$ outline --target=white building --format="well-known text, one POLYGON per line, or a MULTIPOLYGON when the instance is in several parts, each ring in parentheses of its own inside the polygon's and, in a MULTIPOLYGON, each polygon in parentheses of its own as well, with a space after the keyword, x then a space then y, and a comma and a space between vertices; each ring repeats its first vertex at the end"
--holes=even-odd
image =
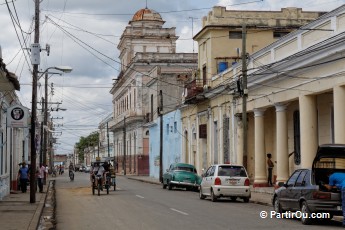
POLYGON ((160 100, 160 91, 163 96, 164 111, 159 111, 165 113, 169 110, 174 109, 181 103, 181 97, 183 90, 183 82, 186 76, 191 74, 197 65, 197 54, 187 53, 176 53, 176 41, 178 38, 175 33, 175 28, 163 28, 164 22, 160 14, 152 10, 146 8, 137 11, 122 34, 118 47, 120 51, 121 71, 110 92, 113 96, 113 120, 110 127, 114 133, 114 147, 116 160, 120 170, 134 174, 148 175, 149 171, 149 134, 148 127, 143 127, 144 124, 153 120, 158 114, 158 107, 160 100))
MULTIPOLYGON (((9 72, 2 60, 1 49, 0 50, 0 200, 5 196, 9 194, 10 190, 17 189, 17 173, 19 169, 19 163, 24 161, 29 162, 28 147, 29 140, 28 137, 28 128, 9 126, 8 112, 11 112, 14 107, 22 107, 15 91, 20 89, 19 82, 14 74, 9 72)), ((27 116, 29 111, 25 110, 25 118, 29 118, 27 116)), ((21 109, 20 116, 24 115, 21 109)), ((17 119, 22 119, 21 117, 17 119)))

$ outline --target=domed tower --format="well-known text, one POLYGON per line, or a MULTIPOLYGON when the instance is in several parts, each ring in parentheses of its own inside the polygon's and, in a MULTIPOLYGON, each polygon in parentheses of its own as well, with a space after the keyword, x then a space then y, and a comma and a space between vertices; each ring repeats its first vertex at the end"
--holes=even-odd
POLYGON ((129 23, 126 27, 120 39, 119 44, 117 48, 120 50, 121 70, 125 71, 129 65, 130 65, 137 53, 176 53, 176 41, 178 38, 175 33, 175 27, 167 28, 162 28, 165 22, 159 13, 153 10, 147 8, 143 8, 136 12, 129 23))
MULTIPOLYGON (((155 11, 147 8, 139 10, 135 13, 130 24, 138 25, 140 24, 145 21, 146 21, 146 24, 148 24, 147 20, 148 21, 151 21, 152 23, 161 27, 165 22, 162 19, 161 15, 155 11), (137 23, 140 22, 141 22, 141 23, 137 23)), ((148 25, 146 26, 150 26, 148 25)))

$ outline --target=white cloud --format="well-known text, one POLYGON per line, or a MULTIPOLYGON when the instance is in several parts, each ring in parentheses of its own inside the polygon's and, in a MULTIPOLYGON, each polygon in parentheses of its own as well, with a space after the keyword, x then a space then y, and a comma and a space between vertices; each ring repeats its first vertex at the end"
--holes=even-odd
MULTIPOLYGON (((119 1, 107 0, 100 1, 84 0, 63 1, 59 0, 50 0, 41 2, 40 44, 44 47, 48 43, 52 46, 49 58, 44 51, 40 54, 42 62, 40 68, 43 70, 50 66, 67 65, 73 67, 73 72, 62 76, 54 76, 49 79, 49 84, 54 83, 54 95, 51 99, 52 102, 61 102, 60 108, 67 108, 67 111, 52 112, 53 116, 64 116, 63 120, 55 122, 64 125, 62 135, 58 139, 62 144, 57 147, 57 153, 71 152, 74 143, 78 141, 80 136, 85 136, 97 129, 98 123, 106 115, 112 111, 111 102, 112 96, 109 92, 113 79, 118 75, 119 65, 117 45, 120 37, 126 26, 136 11, 145 7, 146 2, 142 0, 119 1), (57 26, 47 19, 46 16, 59 25, 57 26)), ((299 7, 306 11, 317 10, 322 11, 331 10, 345 3, 345 1, 320 0, 314 1, 308 0, 302 1, 292 0, 288 1, 274 0, 268 0, 255 2, 246 0, 178 0, 174 1, 162 0, 150 0, 147 7, 161 13, 165 22, 165 27, 176 27, 176 33, 180 38, 177 42, 177 52, 192 52, 193 48, 191 37, 201 30, 201 18, 207 15, 214 5, 228 6, 232 9, 251 10, 279 10, 283 7, 299 7), (192 17, 193 19, 193 35, 192 35, 192 17)), ((31 74, 29 70, 32 66, 25 63, 21 52, 15 57, 20 49, 19 42, 7 9, 6 5, 0 5, 0 43, 4 60, 9 70, 20 76, 21 90, 18 94, 25 106, 31 107, 31 74)), ((14 1, 22 30, 26 32, 32 32, 29 28, 33 18, 34 10, 34 1, 14 1)), ((38 91, 38 97, 44 96, 42 86, 38 91)), ((28 40, 27 45, 33 43, 33 32, 28 40)), ((13 15, 15 15, 14 7, 10 4, 13 15)), ((194 43, 196 53, 198 44, 194 43)), ((21 32, 18 37, 23 38, 21 32)))

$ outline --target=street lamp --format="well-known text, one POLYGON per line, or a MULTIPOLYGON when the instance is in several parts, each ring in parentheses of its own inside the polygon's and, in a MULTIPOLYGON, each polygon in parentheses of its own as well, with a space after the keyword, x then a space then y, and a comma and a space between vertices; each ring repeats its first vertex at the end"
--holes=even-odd
MULTIPOLYGON (((50 69, 54 69, 60 71, 64 73, 69 73, 73 70, 72 67, 66 66, 58 66, 56 67, 50 67, 45 70, 42 74, 41 77, 44 73, 45 75, 45 96, 44 115, 44 126, 47 126, 48 108, 48 72, 50 69)), ((47 149, 47 132, 45 129, 43 132, 44 141, 43 144, 43 164, 46 165, 47 149)), ((53 158, 51 153, 50 158, 49 166, 50 164, 50 169, 52 169, 53 165, 53 158)))
MULTIPOLYGON (((53 69, 67 73, 71 72, 72 68, 67 66, 51 67, 47 68, 42 74, 41 76, 37 78, 38 69, 38 65, 34 65, 34 69, 33 76, 32 99, 31 118, 31 128, 30 132, 31 142, 31 174, 32 178, 36 177, 35 176, 36 166, 36 143, 37 145, 36 136, 36 123, 37 113, 36 115, 37 106, 36 101, 37 103, 37 80, 41 77, 46 73, 46 84, 47 82, 47 78, 48 70, 53 69)), ((34 179, 31 179, 30 182, 30 203, 35 203, 35 198, 36 184, 34 179)), ((45 124, 46 124, 46 117, 47 113, 45 108, 45 124)), ((45 107, 46 109, 47 107, 47 100, 44 102, 46 103, 45 107)), ((47 97, 47 87, 46 89, 46 99, 47 97)))

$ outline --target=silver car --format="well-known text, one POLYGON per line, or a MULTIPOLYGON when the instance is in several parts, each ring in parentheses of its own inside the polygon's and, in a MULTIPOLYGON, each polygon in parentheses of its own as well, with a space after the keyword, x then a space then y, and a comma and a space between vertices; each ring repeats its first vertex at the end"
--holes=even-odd
POLYGON ((240 165, 222 164, 217 164, 209 167, 206 172, 202 174, 202 181, 200 185, 199 196, 200 199, 204 199, 209 195, 214 203, 218 198, 225 197, 230 197, 234 201, 238 198, 244 199, 242 200, 247 203, 251 199, 250 182, 247 173, 244 167, 240 165))

